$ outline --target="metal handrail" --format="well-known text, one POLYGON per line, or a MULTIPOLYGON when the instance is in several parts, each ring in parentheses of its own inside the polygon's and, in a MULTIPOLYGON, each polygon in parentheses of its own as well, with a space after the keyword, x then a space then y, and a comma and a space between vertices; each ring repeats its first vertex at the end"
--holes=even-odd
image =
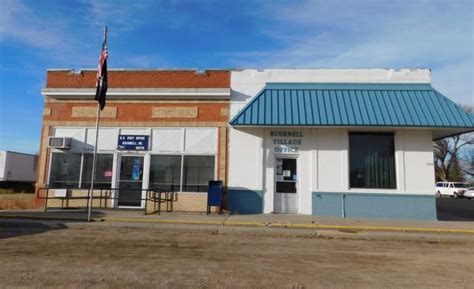
MULTIPOLYGON (((152 201, 153 202, 154 212, 158 212, 158 216, 161 212, 161 205, 162 203, 166 203, 166 208, 167 212, 171 212, 173 207, 173 203, 175 200, 175 192, 171 191, 166 191, 158 189, 148 189, 146 195, 147 193, 147 197, 145 199, 145 208, 147 207, 147 203, 148 201, 152 201)), ((147 214, 145 209, 145 215, 147 214)))
POLYGON ((74 188, 66 188, 68 190, 78 190, 87 191, 87 195, 83 196, 67 196, 63 197, 49 196, 49 190, 64 189, 64 188, 55 188, 43 187, 38 189, 36 195, 38 199, 45 200, 44 208, 44 212, 47 212, 48 206, 48 200, 55 199, 61 199, 61 207, 64 207, 64 201, 87 199, 86 209, 88 207, 90 199, 95 200, 99 200, 99 208, 103 208, 107 208, 107 201, 111 200, 134 201, 140 200, 140 202, 145 201, 144 214, 147 215, 148 201, 153 202, 154 213, 161 214, 161 204, 166 203, 166 209, 169 213, 172 210, 176 195, 174 191, 169 191, 153 188, 140 190, 141 192, 145 191, 145 198, 126 198, 112 197, 112 192, 119 191, 119 188, 101 189, 92 189, 92 198, 89 198, 91 190, 90 189, 74 188), (99 196, 93 194, 98 191, 100 192, 99 196), (39 193, 45 191, 44 197, 39 193), (104 207, 102 205, 102 201, 104 201, 104 207))

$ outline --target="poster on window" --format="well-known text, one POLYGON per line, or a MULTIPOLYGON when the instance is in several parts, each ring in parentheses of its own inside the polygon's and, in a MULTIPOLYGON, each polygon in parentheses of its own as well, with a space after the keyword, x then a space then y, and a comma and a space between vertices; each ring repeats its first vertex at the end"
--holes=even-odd
POLYGON ((277 175, 281 175, 283 174, 283 170, 282 167, 283 169, 282 165, 278 165, 276 168, 276 173, 277 175))
POLYGON ((133 180, 140 180, 140 159, 136 158, 133 161, 132 179, 133 180))

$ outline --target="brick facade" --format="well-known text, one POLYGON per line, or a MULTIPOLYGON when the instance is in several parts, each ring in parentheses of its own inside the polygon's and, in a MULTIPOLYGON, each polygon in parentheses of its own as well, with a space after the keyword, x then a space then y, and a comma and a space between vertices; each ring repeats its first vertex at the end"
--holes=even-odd
MULTIPOLYGON (((160 127, 218 127, 217 177, 226 183, 227 153, 227 132, 229 104, 228 99, 197 96, 193 97, 176 97, 140 99, 125 96, 108 100, 101 118, 101 127, 135 127, 139 128, 160 127)), ((140 88, 152 89, 173 88, 216 88, 229 89, 230 96, 230 73, 226 71, 215 70, 202 73, 190 70, 150 71, 130 71, 109 71, 109 88, 135 89, 140 88)), ((68 100, 60 99, 45 94, 43 121, 40 150, 38 164, 37 189, 43 187, 47 184, 51 150, 47 145, 48 136, 52 135, 54 126, 69 127, 94 127, 97 103, 92 99, 75 98, 71 96, 68 100)), ((96 71, 83 71, 77 74, 67 70, 52 70, 47 73, 46 89, 73 89, 94 88, 96 71)), ((178 193, 177 199, 174 205, 174 209, 184 211, 206 211, 206 194, 178 193)), ((74 201, 70 200, 69 207, 73 204, 78 206, 83 205, 85 201, 74 201)), ((49 204, 53 206, 60 205, 58 201, 53 201, 49 204)))
MULTIPOLYGON (((95 118, 97 114, 97 110, 95 105, 95 107, 89 106, 86 107, 82 106, 73 106, 71 116, 74 118, 95 118)), ((103 109, 101 113, 101 117, 104 118, 116 118, 117 116, 117 107, 108 107, 103 109)), ((50 110, 52 111, 51 107, 50 110)))
MULTIPOLYGON (((108 70, 108 87, 111 88, 230 88, 230 75, 229 71, 223 70, 211 70, 200 72, 193 70, 146 70, 142 71, 136 70, 108 70)), ((47 73, 46 88, 95 88, 96 78, 96 70, 87 70, 76 73, 70 70, 52 70, 47 73)))
MULTIPOLYGON (((207 208, 207 193, 184 193, 176 193, 171 206, 172 211, 185 212, 206 212, 207 208)), ((88 202, 84 199, 54 199, 54 190, 50 190, 48 194, 51 199, 48 199, 48 209, 63 208, 70 208, 85 207, 88 202)), ((103 200, 95 199, 93 202, 93 206, 97 208, 112 208, 112 200, 103 200)), ((75 197, 80 197, 87 198, 88 190, 75 190, 69 193, 75 197)), ((158 205, 148 200, 146 208, 146 213, 155 213, 158 205)), ((167 203, 161 203, 161 211, 167 211, 167 203)), ((217 212, 217 208, 212 206, 212 212, 217 212)))
MULTIPOLYGON (((187 122, 191 121, 206 122, 228 122, 228 115, 221 111, 228 109, 228 102, 214 102, 205 100, 194 103, 189 103, 185 100, 177 103, 171 103, 164 101, 150 101, 146 100, 133 102, 119 101, 108 101, 105 109, 101 112, 101 117, 106 118, 113 118, 117 121, 122 122, 141 122, 162 120, 169 121, 180 121, 187 122)), ((45 108, 50 113, 43 115, 43 121, 86 121, 95 120, 97 103, 93 101, 85 102, 78 102, 71 100, 72 101, 50 102, 45 102, 45 108)))

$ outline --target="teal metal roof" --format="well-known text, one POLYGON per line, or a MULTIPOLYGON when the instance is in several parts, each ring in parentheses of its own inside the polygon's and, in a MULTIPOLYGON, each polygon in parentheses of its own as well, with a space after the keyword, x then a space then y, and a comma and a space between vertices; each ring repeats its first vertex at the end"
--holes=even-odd
POLYGON ((347 83, 323 84, 268 83, 265 88, 246 105, 230 122, 232 126, 389 126, 461 128, 474 129, 474 115, 467 113, 452 101, 437 91, 429 84, 351 84, 347 83))

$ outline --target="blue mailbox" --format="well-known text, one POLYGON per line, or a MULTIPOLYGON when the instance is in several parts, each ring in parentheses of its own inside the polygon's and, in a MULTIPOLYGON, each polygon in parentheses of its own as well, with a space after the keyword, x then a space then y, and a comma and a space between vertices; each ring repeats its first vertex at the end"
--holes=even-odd
POLYGON ((219 213, 223 212, 222 211, 223 199, 223 182, 214 180, 213 181, 209 181, 208 191, 207 208, 207 213, 209 216, 211 209, 212 206, 216 206, 219 207, 219 213))

